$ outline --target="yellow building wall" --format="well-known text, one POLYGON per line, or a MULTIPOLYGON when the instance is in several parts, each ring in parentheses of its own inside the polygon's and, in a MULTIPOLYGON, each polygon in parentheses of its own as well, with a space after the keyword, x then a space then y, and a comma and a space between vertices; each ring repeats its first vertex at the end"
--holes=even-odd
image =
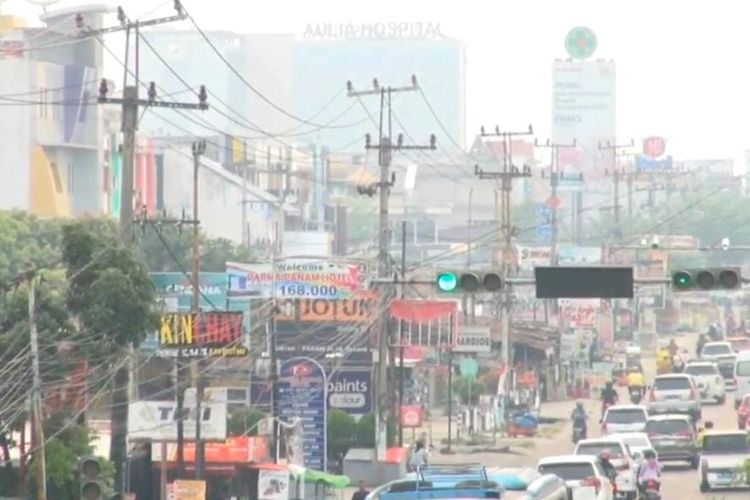
POLYGON ((31 154, 30 184, 31 192, 31 198, 30 209, 31 213, 40 217, 61 218, 70 217, 70 201, 67 189, 67 183, 61 171, 55 171, 44 150, 41 146, 33 146, 31 154))

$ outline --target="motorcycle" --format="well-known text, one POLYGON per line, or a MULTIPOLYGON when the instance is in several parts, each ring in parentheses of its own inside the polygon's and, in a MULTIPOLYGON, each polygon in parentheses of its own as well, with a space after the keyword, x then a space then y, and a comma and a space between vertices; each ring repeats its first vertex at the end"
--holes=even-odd
POLYGON ((576 418, 573 423, 573 427, 572 438, 573 444, 577 444, 581 440, 587 438, 587 425, 585 419, 581 418, 576 418))
POLYGON ((649 480, 642 488, 640 498, 642 500, 661 500, 660 489, 660 485, 658 481, 653 480, 649 480))
POLYGON ((635 405, 637 405, 642 401, 643 391, 642 387, 635 386, 631 386, 629 389, 629 393, 631 402, 635 405))

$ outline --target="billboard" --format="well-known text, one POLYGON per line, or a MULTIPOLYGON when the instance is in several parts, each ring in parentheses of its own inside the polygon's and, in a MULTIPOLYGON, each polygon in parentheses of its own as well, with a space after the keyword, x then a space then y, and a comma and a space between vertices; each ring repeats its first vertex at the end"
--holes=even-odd
POLYGON ((278 310, 276 317, 277 321, 336 322, 351 323, 371 323, 374 319, 373 314, 377 304, 377 294, 373 292, 364 292, 354 297, 346 299, 287 299, 277 302, 278 310))
MULTIPOLYGON (((269 438, 264 436, 239 436, 237 437, 228 437, 224 442, 206 442, 205 451, 206 464, 227 464, 258 463, 269 459, 269 438)), ((190 463, 195 462, 196 455, 195 442, 184 442, 183 454, 185 462, 190 463)), ((168 443, 166 457, 168 462, 177 462, 177 443, 168 443)), ((161 460, 161 445, 152 445, 152 460, 157 462, 161 460)))
POLYGON ((557 250, 558 265, 577 265, 598 264, 602 264, 602 249, 599 247, 581 247, 570 245, 560 245, 557 250))
MULTIPOLYGON (((327 382, 325 373, 321 365, 313 359, 306 357, 296 357, 284 361, 281 365, 277 388, 279 413, 284 422, 290 424, 296 421, 301 422, 302 432, 302 448, 305 467, 320 471, 326 471, 327 434, 326 429, 327 407, 327 382)), ((286 457, 290 462, 294 463, 297 457, 286 457)))
POLYGON ((182 357, 193 358, 216 357, 245 357, 249 350, 242 344, 243 336, 242 323, 244 315, 240 312, 221 312, 213 311, 196 315, 191 313, 169 313, 161 316, 160 327, 157 333, 158 346, 156 350, 156 355, 162 357, 182 357))
POLYGON ((227 262, 227 273, 229 281, 229 294, 235 296, 249 296, 263 298, 292 299, 346 299, 355 297, 358 293, 366 289, 367 268, 365 264, 327 260, 295 259, 286 259, 275 263, 258 263, 248 264, 227 262))
POLYGON ((340 368, 334 371, 328 376, 327 387, 328 410, 335 409, 341 410, 351 415, 363 415, 372 412, 372 370, 368 367, 361 368, 340 368))
POLYGON ((533 270, 533 267, 550 265, 551 260, 551 248, 548 246, 534 247, 518 246, 518 264, 522 270, 533 270))
POLYGON ((552 142, 566 144, 576 143, 580 155, 561 155, 559 167, 566 173, 583 173, 586 179, 601 177, 606 167, 611 167, 613 154, 609 151, 600 151, 599 144, 614 143, 616 135, 616 122, 615 63, 611 61, 570 61, 554 61, 552 69, 552 142))
MULTIPOLYGON (((191 278, 180 272, 166 272, 162 273, 148 273, 156 289, 156 293, 163 305, 165 312, 187 312, 191 311, 193 288, 191 278)), ((227 301, 228 278, 226 273, 199 273, 200 296, 199 303, 201 310, 225 310, 227 301)))
MULTIPOLYGON (((176 401, 136 401, 128 405, 128 439, 133 440, 160 441, 177 441, 177 426, 176 401)), ((206 440, 221 441, 226 440, 227 426, 227 404, 204 402, 201 407, 201 437, 206 440)), ((184 440, 195 440, 196 420, 196 409, 185 404, 184 409, 186 414, 184 427, 184 440)))
POLYGON ((275 333, 276 337, 276 348, 279 353, 287 352, 306 353, 314 357, 316 353, 323 354, 327 352, 360 353, 368 353, 370 349, 370 325, 353 323, 331 323, 327 322, 317 323, 292 321, 277 321, 275 333))

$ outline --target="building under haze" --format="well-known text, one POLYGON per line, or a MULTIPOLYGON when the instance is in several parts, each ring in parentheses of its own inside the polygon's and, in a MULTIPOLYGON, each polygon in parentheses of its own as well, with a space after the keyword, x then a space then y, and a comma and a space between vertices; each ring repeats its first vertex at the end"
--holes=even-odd
POLYGON ((102 66, 102 48, 95 38, 76 38, 75 14, 82 13, 87 25, 96 28, 101 27, 103 15, 112 9, 106 6, 91 6, 57 10, 40 16, 46 27, 28 29, 22 20, 4 17, 0 25, 0 103, 2 112, 0 120, 0 149, 4 158, 0 166, 0 209, 23 209, 40 216, 65 217, 89 213, 101 213, 104 208, 102 195, 104 178, 101 134, 102 112, 95 99, 102 66))

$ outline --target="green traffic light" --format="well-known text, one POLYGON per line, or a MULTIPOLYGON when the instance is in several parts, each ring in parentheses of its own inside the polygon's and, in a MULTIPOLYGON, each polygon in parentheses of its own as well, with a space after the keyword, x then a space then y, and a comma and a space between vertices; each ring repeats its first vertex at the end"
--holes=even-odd
POLYGON ((442 273, 437 276, 437 286, 440 291, 447 292, 451 292, 455 291, 458 287, 458 278, 456 274, 448 272, 442 273))
POLYGON ((677 272, 673 274, 673 283, 676 288, 684 290, 690 288, 692 284, 692 279, 690 274, 686 272, 682 271, 681 272, 677 272))

